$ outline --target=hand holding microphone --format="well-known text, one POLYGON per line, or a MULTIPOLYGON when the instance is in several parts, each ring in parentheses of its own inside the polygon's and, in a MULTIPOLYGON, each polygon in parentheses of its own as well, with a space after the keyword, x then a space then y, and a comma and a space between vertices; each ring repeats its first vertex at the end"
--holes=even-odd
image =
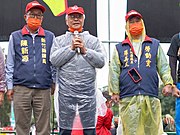
MULTIPOLYGON (((76 29, 74 32, 75 39, 76 38, 80 37, 79 36, 79 33, 76 29)), ((79 47, 77 48, 75 49, 77 49, 77 53, 80 54, 81 52, 79 47)))
POLYGON ((87 48, 86 50, 85 45, 81 37, 80 35, 79 37, 79 32, 75 30, 73 33, 74 35, 74 37, 71 48, 72 50, 76 50, 78 54, 86 54, 87 48))

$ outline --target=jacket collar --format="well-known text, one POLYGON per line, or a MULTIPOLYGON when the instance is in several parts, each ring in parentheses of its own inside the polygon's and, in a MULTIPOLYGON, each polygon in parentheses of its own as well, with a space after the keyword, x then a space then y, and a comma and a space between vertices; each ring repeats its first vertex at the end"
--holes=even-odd
MULTIPOLYGON (((30 35, 30 33, 27 27, 27 25, 26 25, 22 28, 22 32, 21 30, 23 36, 26 35, 30 35)), ((43 28, 41 26, 38 30, 38 31, 37 35, 41 36, 45 36, 45 33, 43 28)))
MULTIPOLYGON (((122 42, 122 45, 129 44, 131 48, 133 53, 135 53, 134 49, 128 37, 122 42)), ((152 39, 148 36, 146 34, 144 41, 142 42, 152 42, 152 39)))

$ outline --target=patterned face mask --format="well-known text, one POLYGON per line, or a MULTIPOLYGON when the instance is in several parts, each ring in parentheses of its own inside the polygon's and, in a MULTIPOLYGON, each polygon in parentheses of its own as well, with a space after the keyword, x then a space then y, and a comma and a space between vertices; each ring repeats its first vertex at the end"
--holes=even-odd
POLYGON ((129 25, 129 31, 132 36, 137 36, 142 34, 143 28, 142 22, 140 21, 141 22, 136 22, 129 25))

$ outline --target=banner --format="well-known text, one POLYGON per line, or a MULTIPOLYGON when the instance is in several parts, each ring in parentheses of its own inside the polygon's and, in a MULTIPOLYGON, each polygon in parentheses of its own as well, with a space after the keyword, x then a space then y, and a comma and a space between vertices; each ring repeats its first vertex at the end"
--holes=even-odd
MULTIPOLYGON (((86 17, 84 26, 84 30, 88 30, 91 34, 95 36, 97 35, 97 31, 96 6, 96 0, 38 0, 39 3, 46 7, 46 11, 44 14, 43 22, 42 26, 46 29, 51 31, 57 36, 63 34, 64 34, 67 29, 67 27, 65 21, 65 10, 67 7, 77 5, 83 7, 85 12, 86 17)), ((0 41, 8 41, 9 37, 9 36, 13 31, 21 29, 25 24, 24 16, 26 4, 32 1, 33 0, 1 0, 0 9, 0 41)))
POLYGON ((59 16, 63 14, 67 8, 67 0, 43 0, 49 7, 52 12, 54 15, 55 16, 59 16))

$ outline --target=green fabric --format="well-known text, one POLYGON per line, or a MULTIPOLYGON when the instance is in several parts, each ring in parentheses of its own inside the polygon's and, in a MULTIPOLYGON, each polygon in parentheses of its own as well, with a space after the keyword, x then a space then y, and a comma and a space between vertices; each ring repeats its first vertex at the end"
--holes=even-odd
POLYGON ((173 82, 170 71, 170 67, 168 63, 165 55, 161 46, 159 45, 157 57, 156 56, 157 62, 157 70, 161 79, 164 84, 164 85, 169 84, 173 84, 173 82))
POLYGON ((161 110, 160 100, 154 97, 139 95, 140 96, 136 96, 124 98, 121 100, 120 101, 120 116, 122 121, 123 131, 123 135, 162 135, 163 133, 161 110))
POLYGON ((109 71, 109 77, 108 86, 110 95, 112 95, 112 93, 117 94, 121 93, 120 92, 119 83, 119 77, 121 72, 120 69, 121 66, 118 53, 115 47, 114 52, 112 58, 112 60, 110 64, 109 71))

